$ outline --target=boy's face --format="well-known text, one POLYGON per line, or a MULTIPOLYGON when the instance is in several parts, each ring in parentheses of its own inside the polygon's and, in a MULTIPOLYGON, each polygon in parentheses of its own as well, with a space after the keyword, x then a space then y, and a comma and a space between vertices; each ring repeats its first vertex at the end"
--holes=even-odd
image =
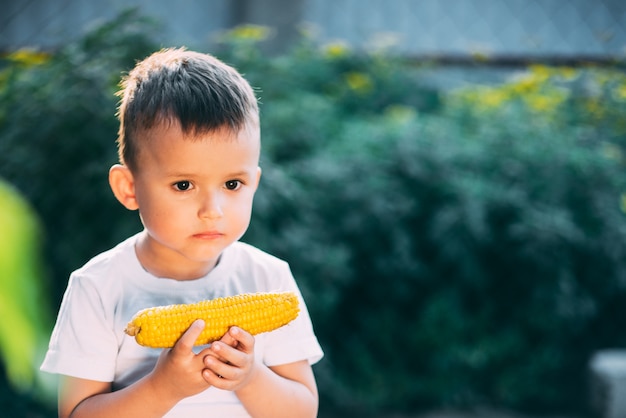
POLYGON ((237 134, 225 129, 191 138, 184 137, 179 127, 175 125, 167 129, 157 131, 146 141, 150 145, 141 147, 138 157, 137 169, 133 176, 135 198, 147 235, 139 245, 138 252, 140 260, 148 270, 161 276, 176 278, 194 278, 204 274, 214 266, 223 250, 242 236, 248 227, 251 215, 253 199, 261 173, 259 166, 260 143, 258 129, 243 129, 237 134))

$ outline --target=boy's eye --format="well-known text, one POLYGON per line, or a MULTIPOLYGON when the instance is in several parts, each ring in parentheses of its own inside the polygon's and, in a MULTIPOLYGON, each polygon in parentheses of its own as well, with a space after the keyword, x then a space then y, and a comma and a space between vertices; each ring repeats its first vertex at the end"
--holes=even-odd
POLYGON ((175 183, 174 183, 173 187, 177 190, 181 191, 185 191, 190 189, 191 185, 189 181, 180 181, 175 183))
POLYGON ((236 190, 241 186, 241 182, 238 180, 230 180, 225 183, 225 187, 229 190, 236 190))

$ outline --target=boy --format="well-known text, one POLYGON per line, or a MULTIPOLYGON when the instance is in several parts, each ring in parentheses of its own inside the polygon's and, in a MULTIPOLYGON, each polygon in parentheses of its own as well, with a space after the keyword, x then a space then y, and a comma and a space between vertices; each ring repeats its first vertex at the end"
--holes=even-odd
POLYGON ((59 417, 68 417, 284 417, 316 417, 318 394, 311 366, 324 355, 312 330, 309 315, 287 264, 255 248, 238 241, 249 226, 253 199, 259 180, 260 128, 256 99, 250 86, 235 70, 209 55, 178 49, 167 49, 156 53, 139 63, 122 83, 118 145, 121 164, 113 165, 108 178, 114 195, 127 209, 138 211, 145 230, 97 256, 71 275, 42 370, 62 375, 59 388, 59 417), (204 324, 200 319, 193 323, 172 349, 160 350, 141 347, 123 332, 125 325, 138 310, 152 306, 191 302, 247 292, 294 291, 300 296, 301 312, 294 322, 273 332, 252 336, 244 330, 233 326, 220 341, 191 349, 204 324))

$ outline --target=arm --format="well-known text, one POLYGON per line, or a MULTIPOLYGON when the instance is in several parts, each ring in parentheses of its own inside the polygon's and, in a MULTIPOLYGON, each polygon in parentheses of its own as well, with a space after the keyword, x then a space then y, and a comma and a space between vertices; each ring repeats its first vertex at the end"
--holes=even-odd
POLYGON ((258 366, 257 376, 251 380, 249 384, 240 389, 236 393, 248 411, 255 417, 316 417, 318 408, 318 395, 314 375, 307 360, 268 368, 262 365, 258 366))
POLYGON ((162 417, 182 399, 200 392, 210 387, 202 376, 203 358, 206 354, 206 350, 196 355, 192 350, 193 345, 205 325, 202 321, 196 321, 171 350, 163 350, 153 371, 135 383, 121 390, 112 392, 110 382, 100 382, 72 377, 63 377, 59 389, 59 418, 88 417, 92 418, 109 417, 121 418, 125 417, 140 418, 162 417))
POLYGON ((236 327, 232 327, 222 340, 213 344, 204 360, 207 368, 203 373, 207 382, 218 388, 234 391, 248 412, 255 418, 269 417, 273 418, 288 417, 317 417, 318 395, 315 379, 310 364, 305 360, 273 367, 268 367, 255 361, 254 356, 254 336, 236 327))

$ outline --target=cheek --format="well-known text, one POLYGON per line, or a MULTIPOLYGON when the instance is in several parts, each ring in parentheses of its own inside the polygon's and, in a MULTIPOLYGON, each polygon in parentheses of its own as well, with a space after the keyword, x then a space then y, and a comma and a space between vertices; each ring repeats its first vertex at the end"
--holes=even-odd
POLYGON ((251 216, 252 206, 252 196, 246 195, 238 199, 234 200, 231 204, 230 212, 234 214, 238 220, 242 223, 248 224, 251 216))
POLYGON ((142 200, 140 208, 140 215, 144 223, 153 228, 164 229, 175 227, 179 227, 181 220, 190 218, 189 217, 187 209, 184 205, 177 204, 166 199, 160 198, 153 196, 144 196, 145 199, 142 200))

